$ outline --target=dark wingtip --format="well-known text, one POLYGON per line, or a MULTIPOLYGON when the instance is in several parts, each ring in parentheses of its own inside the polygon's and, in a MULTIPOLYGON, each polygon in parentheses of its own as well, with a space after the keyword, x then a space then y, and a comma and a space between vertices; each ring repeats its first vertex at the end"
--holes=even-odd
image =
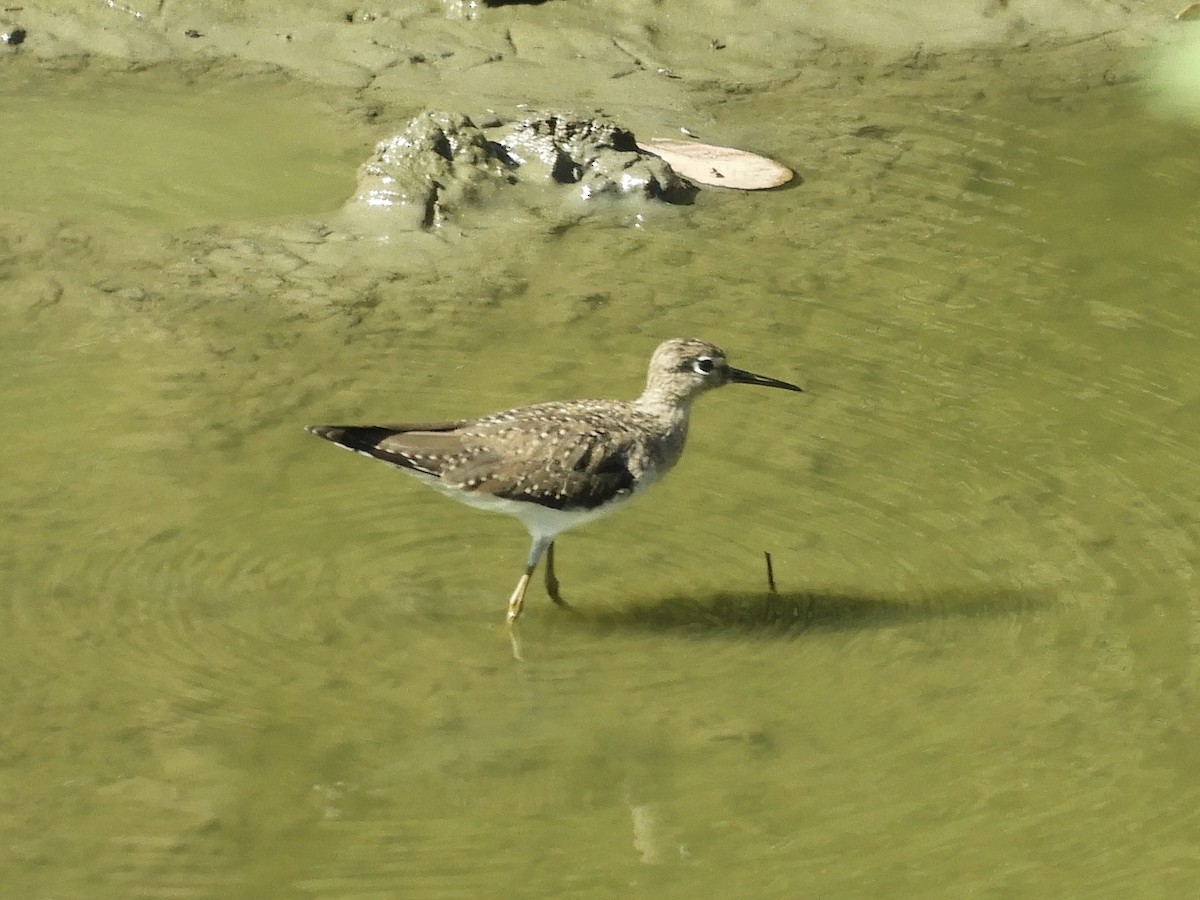
POLYGON ((304 431, 343 447, 351 449, 369 452, 374 449, 374 445, 381 439, 387 436, 387 432, 382 429, 354 426, 322 425, 307 425, 304 431))
POLYGON ((387 461, 393 461, 391 455, 378 449, 379 443, 395 434, 397 430, 381 426, 310 425, 305 427, 308 432, 344 448, 360 452, 387 461))
POLYGON ((345 428, 340 426, 322 425, 306 425, 305 431, 320 438, 334 442, 339 442, 345 428))

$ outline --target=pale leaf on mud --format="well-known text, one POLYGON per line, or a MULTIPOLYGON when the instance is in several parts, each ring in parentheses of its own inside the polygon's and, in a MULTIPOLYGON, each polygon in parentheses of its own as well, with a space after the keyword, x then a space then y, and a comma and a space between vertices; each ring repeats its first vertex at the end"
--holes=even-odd
POLYGON ((790 181, 794 176, 794 172, 776 161, 747 151, 695 142, 661 138, 638 143, 639 149, 663 158, 674 171, 696 183, 742 190, 754 190, 778 187, 790 181))

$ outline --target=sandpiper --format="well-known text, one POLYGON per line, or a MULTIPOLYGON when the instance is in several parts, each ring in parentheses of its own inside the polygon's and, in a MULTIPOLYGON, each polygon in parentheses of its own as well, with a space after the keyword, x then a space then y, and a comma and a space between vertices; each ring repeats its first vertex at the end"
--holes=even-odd
POLYGON ((554 541, 561 532, 609 514, 657 481, 678 462, 685 446, 691 405, 699 394, 732 382, 801 391, 799 386, 731 367, 721 349, 698 339, 670 339, 660 344, 651 357, 645 389, 636 400, 581 400, 546 403, 506 410, 479 418, 433 423, 367 426, 309 425, 308 431, 343 447, 394 465, 462 503, 519 517, 531 534, 532 544, 524 571, 508 601, 507 621, 511 627, 520 616, 529 582, 542 556, 546 557, 545 586, 553 602, 565 606, 554 571, 554 541))

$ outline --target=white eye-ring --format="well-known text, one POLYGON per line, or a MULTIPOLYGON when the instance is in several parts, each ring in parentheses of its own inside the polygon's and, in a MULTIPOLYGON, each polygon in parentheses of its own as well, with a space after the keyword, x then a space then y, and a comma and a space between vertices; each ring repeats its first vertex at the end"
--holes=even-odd
POLYGON ((710 374, 715 370, 716 366, 714 360, 709 357, 699 357, 693 361, 693 368, 695 372, 704 375, 710 374))

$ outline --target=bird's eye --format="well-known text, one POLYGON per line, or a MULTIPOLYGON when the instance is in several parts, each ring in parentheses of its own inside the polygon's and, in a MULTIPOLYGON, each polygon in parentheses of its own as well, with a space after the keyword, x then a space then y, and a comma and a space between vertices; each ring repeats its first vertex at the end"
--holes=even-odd
POLYGON ((715 363, 710 357, 700 357, 694 361, 693 366, 695 372, 702 374, 711 374, 715 368, 715 363))

